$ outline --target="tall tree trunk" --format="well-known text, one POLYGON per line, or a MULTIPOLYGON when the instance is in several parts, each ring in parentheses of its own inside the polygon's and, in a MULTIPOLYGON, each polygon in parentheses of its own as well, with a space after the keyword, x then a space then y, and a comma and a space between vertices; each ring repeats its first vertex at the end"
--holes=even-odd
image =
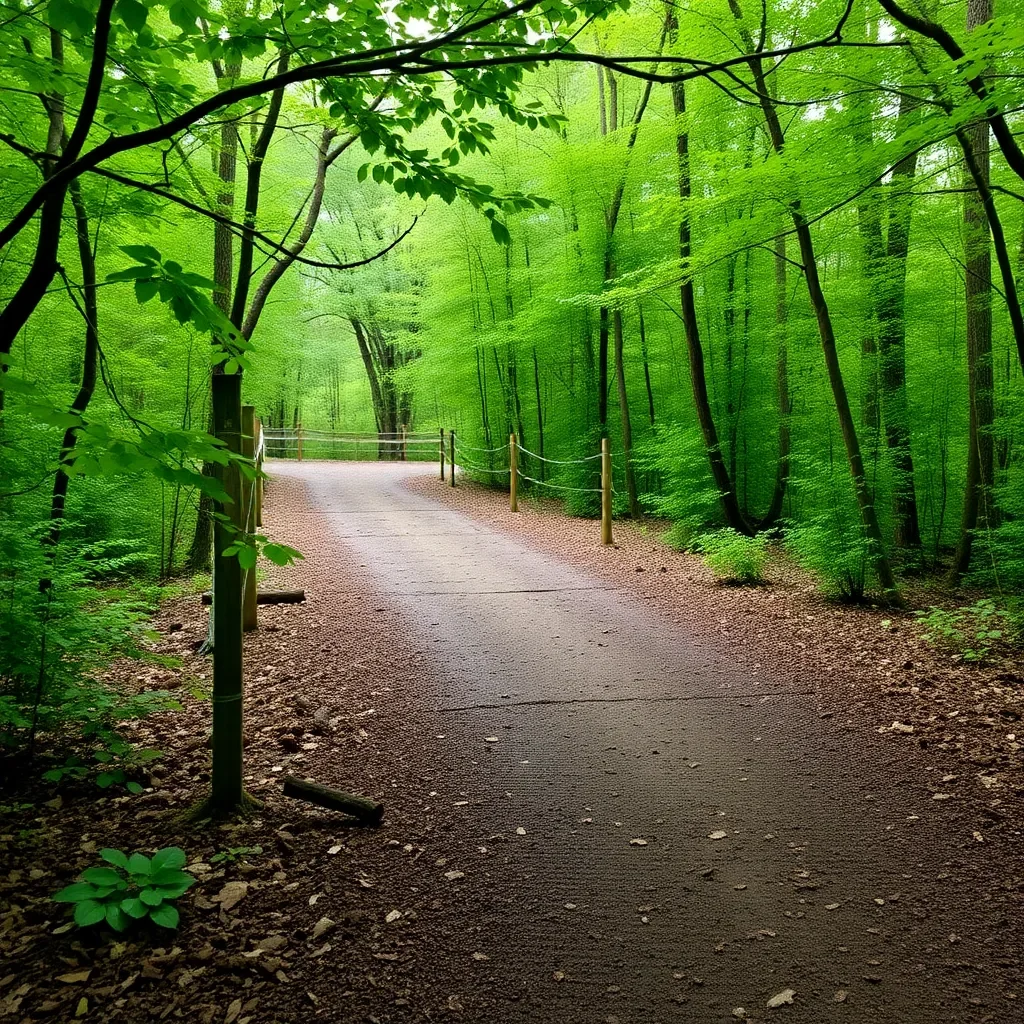
POLYGON ((696 312, 693 282, 689 265, 692 251, 690 220, 691 183, 685 87, 683 82, 677 80, 671 87, 673 106, 677 121, 676 138, 679 190, 681 202, 679 229, 679 248, 683 279, 680 289, 681 311, 689 362, 691 384, 696 412, 703 437, 711 471, 727 525, 738 532, 749 535, 754 532, 741 511, 731 476, 724 460, 709 400, 703 351, 696 312))
MULTIPOLYGON (((975 530, 988 518, 988 505, 993 477, 994 452, 992 430, 994 416, 993 393, 991 285, 991 243, 981 190, 988 187, 990 168, 989 123, 982 121, 963 130, 966 162, 974 164, 968 173, 968 186, 973 179, 977 190, 965 192, 964 205, 965 288, 969 411, 968 451, 964 499, 959 540, 951 569, 955 581, 969 569, 975 530)), ((969 32, 992 17, 992 0, 967 0, 967 27, 969 32)))
MULTIPOLYGON (((7 358, 18 334, 40 303, 58 269, 59 248, 64 206, 68 185, 55 190, 45 201, 40 211, 37 241, 30 268, 15 293, 0 312, 0 376, 7 370, 7 358)), ((89 71, 75 124, 58 160, 50 166, 50 172, 70 164, 79 156, 93 123, 106 76, 106 65, 111 29, 111 18, 115 0, 99 0, 95 17, 95 28, 92 40, 89 71)), ((3 389, 0 383, 0 411, 3 407, 3 389)), ((58 134, 55 141, 59 143, 62 135, 58 134)), ((61 133, 64 128, 62 110, 61 133)))
POLYGON ((621 422, 621 432, 628 502, 631 517, 638 519, 642 514, 638 498, 635 474, 632 458, 632 430, 624 366, 624 347, 622 313, 617 307, 613 312, 613 322, 615 353, 616 379, 621 422))
POLYGON ((791 408, 788 381, 788 267, 786 235, 781 234, 776 237, 774 264, 776 350, 776 395, 778 414, 778 455, 772 496, 768 510, 758 526, 765 527, 772 526, 781 518, 790 469, 791 427, 791 408))
MULTIPOLYGON (((881 366, 881 387, 885 435, 893 473, 894 540, 897 546, 918 548, 921 544, 911 440, 909 405, 906 386, 905 343, 905 299, 912 207, 910 192, 916 173, 917 151, 897 162, 893 169, 888 207, 888 229, 884 263, 876 288, 881 366)), ((896 125, 900 126, 912 117, 920 101, 905 91, 901 96, 896 125)))
MULTIPOLYGON (((99 360, 98 307, 96 292, 96 267, 88 216, 77 179, 68 188, 75 216, 75 230, 83 283, 83 305, 85 316, 85 334, 82 379, 79 389, 68 411, 80 415, 85 412, 94 394, 99 360)), ((70 478, 63 468, 71 459, 78 439, 78 429, 71 427, 65 431, 62 442, 59 463, 52 489, 48 543, 55 546, 59 543, 63 526, 66 499, 70 478)))
POLYGON ((645 321, 642 306, 638 308, 639 321, 639 332, 647 398, 649 420, 652 427, 654 426, 656 417, 655 412, 655 403, 650 372, 648 348, 647 343, 645 321))
MULTIPOLYGON (((233 219, 235 203, 235 186, 237 165, 238 127, 235 121, 229 120, 221 126, 217 172, 220 184, 217 200, 217 212, 225 217, 233 219)), ((214 231, 213 278, 214 282, 213 301, 226 317, 230 317, 234 266, 233 253, 233 232, 227 225, 215 221, 214 231)), ((186 571, 193 573, 209 569, 213 542, 212 501, 204 492, 200 497, 194 531, 186 561, 186 571)), ((240 65, 233 64, 224 69, 219 78, 227 77, 229 83, 240 74, 240 65)), ((212 465, 204 464, 202 471, 205 476, 215 475, 212 465)), ((213 431, 212 421, 209 430, 213 431)))
MULTIPOLYGON (((868 484, 856 429, 840 365, 829 307, 821 286, 811 232, 799 200, 790 202, 790 212, 798 241, 811 305, 816 319, 828 377, 835 404, 865 536, 870 548, 870 555, 875 572, 886 598, 893 603, 902 603, 880 530, 873 500, 868 484)), ((762 58, 757 54, 749 33, 742 25, 742 12, 737 0, 729 0, 730 9, 741 24, 740 33, 749 54, 748 62, 757 88, 772 147, 779 156, 784 151, 784 137, 775 104, 767 90, 762 58)))

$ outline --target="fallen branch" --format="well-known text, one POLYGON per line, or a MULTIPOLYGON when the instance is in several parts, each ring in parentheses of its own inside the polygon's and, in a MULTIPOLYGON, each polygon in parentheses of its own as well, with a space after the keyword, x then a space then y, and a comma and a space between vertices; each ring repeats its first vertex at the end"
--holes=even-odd
MULTIPOLYGON (((305 590, 284 590, 282 591, 261 591, 257 593, 257 604, 293 604, 305 602, 305 590)), ((202 597, 202 605, 208 605, 212 604, 212 596, 210 592, 203 592, 202 597)))
POLYGON ((292 776, 283 778, 283 791, 285 796, 311 803, 321 807, 346 813, 358 819, 365 824, 376 826, 381 824, 384 813, 384 805, 368 798, 333 789, 292 776))

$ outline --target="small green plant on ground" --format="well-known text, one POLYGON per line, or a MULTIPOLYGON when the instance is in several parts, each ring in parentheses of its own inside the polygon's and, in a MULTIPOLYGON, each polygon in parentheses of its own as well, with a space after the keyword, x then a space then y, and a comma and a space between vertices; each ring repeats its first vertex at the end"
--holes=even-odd
POLYGON ((247 857, 262 854, 263 850, 261 846, 257 845, 255 846, 243 846, 225 849, 216 853, 209 858, 210 864, 216 864, 221 863, 230 864, 247 857))
POLYGON ((162 751, 154 749, 137 749, 117 735, 104 737, 102 747, 92 751, 92 764, 77 755, 70 756, 63 765, 45 772, 43 776, 45 781, 59 782, 66 778, 84 779, 94 775, 96 785, 103 790, 120 784, 130 793, 137 795, 143 792, 143 784, 130 776, 139 772, 143 766, 161 757, 162 751))
POLYGON ((994 600, 985 598, 972 605, 953 609, 944 609, 933 605, 926 610, 917 610, 914 614, 923 630, 922 638, 933 643, 939 643, 954 650, 966 662, 982 662, 991 656, 993 646, 1006 638, 1006 631, 1003 627, 1009 622, 1011 616, 1007 610, 997 607, 994 600))
POLYGON ((749 537, 727 528, 700 534, 695 540, 693 546, 718 579, 724 582, 759 583, 764 581, 764 569, 768 552, 768 542, 764 535, 749 537))
POLYGON ((184 851, 176 847, 160 849, 152 858, 138 852, 128 855, 116 849, 103 849, 99 857, 109 866, 94 866, 82 873, 80 881, 66 887, 53 896, 53 901, 74 904, 73 920, 82 928, 107 923, 117 932, 126 931, 134 921, 150 920, 158 926, 171 929, 178 927, 179 913, 174 904, 197 880, 182 869, 187 860, 184 851))

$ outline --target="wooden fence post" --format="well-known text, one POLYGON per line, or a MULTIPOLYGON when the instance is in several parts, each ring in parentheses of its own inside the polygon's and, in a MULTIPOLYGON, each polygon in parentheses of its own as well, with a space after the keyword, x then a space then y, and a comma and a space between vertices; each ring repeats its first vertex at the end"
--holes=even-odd
MULTIPOLYGON (((243 572, 242 629, 247 632, 257 629, 257 594, 255 566, 243 572)), ((241 483, 241 508, 240 512, 244 530, 248 533, 254 532, 256 507, 255 481, 243 477, 241 483)), ((255 411, 252 405, 242 405, 242 453, 245 458, 255 461, 255 411)))
POLYGON ((509 441, 510 485, 510 510, 514 512, 518 512, 518 452, 517 437, 515 433, 511 433, 509 441))
POLYGON ((407 424, 401 424, 401 461, 407 461, 407 424))
POLYGON ((445 432, 443 426, 440 430, 440 445, 439 449, 440 459, 440 478, 443 483, 445 480, 445 432))
POLYGON ((450 483, 452 488, 456 488, 456 458, 455 458, 456 432, 452 428, 449 432, 450 476, 450 483))
POLYGON ((612 533, 612 476, 611 457, 608 438, 604 436, 601 440, 601 541, 602 545, 609 545, 613 544, 612 533))
MULTIPOLYGON (((257 458, 257 467, 258 475, 255 485, 257 489, 255 507, 255 525, 260 528, 263 524, 264 481, 262 475, 264 456, 264 450, 261 449, 257 458)), ((254 433, 255 441, 258 446, 263 425, 258 417, 255 422, 254 433)))
POLYGON ((303 434, 301 421, 296 424, 297 460, 302 462, 303 456, 303 434))

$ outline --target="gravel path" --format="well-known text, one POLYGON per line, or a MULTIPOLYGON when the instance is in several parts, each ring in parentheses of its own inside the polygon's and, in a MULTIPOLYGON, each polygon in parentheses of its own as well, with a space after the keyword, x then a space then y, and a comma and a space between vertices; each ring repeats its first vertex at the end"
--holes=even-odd
MULTIPOLYGON (((963 811, 925 785, 921 755, 834 720, 816 694, 817 681, 751 669, 659 612, 630 589, 531 546, 428 495, 429 465, 274 463, 269 514, 274 526, 274 487, 291 494, 289 536, 301 537, 301 516, 313 516, 329 540, 305 576, 314 608, 353 603, 354 592, 376 594, 383 643, 415 661, 415 686, 395 686, 388 716, 435 732, 422 738, 421 777, 433 779, 441 761, 450 776, 428 793, 453 819, 432 851, 438 884, 459 895, 432 904, 433 949, 420 950, 415 969, 455 978, 479 966, 448 1010, 466 1020, 647 1022, 748 1020, 914 1022, 1020 1021, 1015 950, 1021 948, 1018 893, 1000 885, 1012 875, 1013 861, 988 847, 983 862, 962 852, 963 811)), ((330 625, 356 634, 374 627, 359 611, 330 625)), ((403 773, 415 778, 417 753, 404 736, 403 773)))

